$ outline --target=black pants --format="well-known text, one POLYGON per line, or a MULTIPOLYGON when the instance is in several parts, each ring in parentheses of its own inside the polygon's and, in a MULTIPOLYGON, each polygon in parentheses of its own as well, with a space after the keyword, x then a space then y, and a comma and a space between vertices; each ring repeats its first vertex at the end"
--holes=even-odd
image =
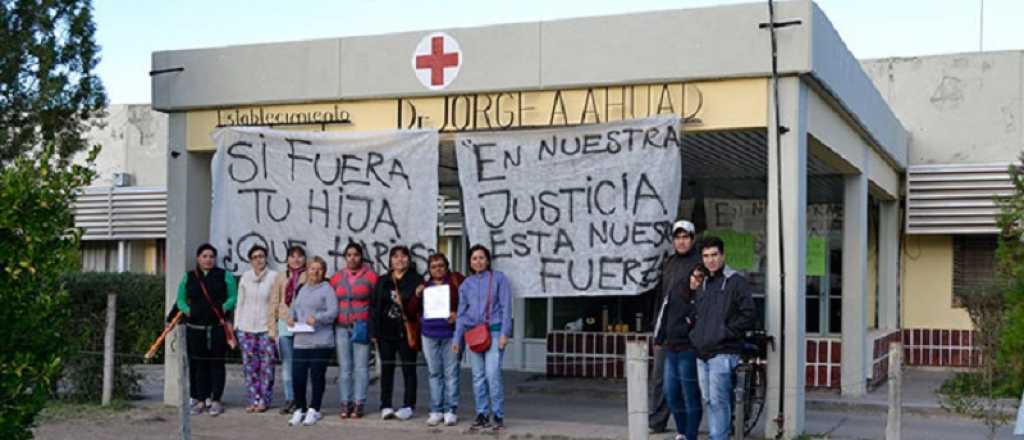
POLYGON ((416 370, 417 352, 412 350, 404 340, 385 340, 381 339, 379 344, 381 364, 381 408, 392 408, 392 398, 394 383, 394 374, 396 366, 400 365, 402 370, 404 390, 403 397, 403 407, 415 408, 417 387, 417 375, 416 370), (396 363, 396 354, 399 359, 396 363))
POLYGON ((309 408, 319 411, 321 407, 325 386, 325 377, 328 361, 335 353, 333 348, 300 349, 296 348, 293 353, 292 379, 295 399, 295 404, 304 412, 309 408), (312 399, 307 402, 307 383, 310 379, 312 383, 312 399))
POLYGON ((214 401, 220 401, 225 387, 226 374, 225 369, 225 360, 227 345, 223 327, 219 325, 204 328, 187 327, 187 348, 189 363, 190 397, 199 401, 210 399, 214 401))
POLYGON ((649 381, 650 386, 649 393, 650 398, 649 403, 649 425, 651 429, 657 432, 661 432, 666 430, 670 414, 669 408, 664 395, 663 381, 665 361, 665 351, 663 347, 659 346, 655 346, 654 351, 654 365, 652 376, 649 381))

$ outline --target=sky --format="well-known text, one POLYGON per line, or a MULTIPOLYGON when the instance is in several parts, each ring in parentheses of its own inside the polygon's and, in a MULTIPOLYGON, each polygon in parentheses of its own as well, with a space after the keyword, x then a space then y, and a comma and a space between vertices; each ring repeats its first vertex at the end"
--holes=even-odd
MULTIPOLYGON (((156 51, 387 33, 478 26, 500 23, 531 22, 577 17, 746 3, 752 0, 503 0, 346 0, 322 1, 154 0, 148 1, 94 0, 97 41, 102 51, 98 72, 104 82, 111 104, 150 103, 149 73, 152 52, 156 51)), ((861 59, 979 51, 1024 50, 1024 0, 817 0, 854 55, 861 59)))

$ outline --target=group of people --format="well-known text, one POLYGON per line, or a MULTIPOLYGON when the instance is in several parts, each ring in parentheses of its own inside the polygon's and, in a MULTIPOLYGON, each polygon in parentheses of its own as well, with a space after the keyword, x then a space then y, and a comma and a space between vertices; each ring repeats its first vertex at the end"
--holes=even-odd
POLYGON ((676 440, 696 440, 703 413, 703 406, 707 405, 709 440, 724 440, 729 436, 732 416, 733 371, 739 362, 746 332, 753 329, 755 321, 755 307, 746 279, 725 264, 726 249, 722 239, 715 237, 705 237, 697 246, 695 226, 690 221, 678 220, 672 226, 672 243, 675 252, 665 263, 660 284, 657 289, 656 320, 654 331, 655 361, 650 420, 651 431, 665 432, 670 413, 677 427, 676 440))
POLYGON ((379 275, 365 262, 362 246, 352 242, 344 250, 345 267, 328 278, 326 262, 318 255, 308 258, 304 249, 295 245, 287 250, 287 265, 279 272, 267 267, 268 249, 254 245, 247 254, 250 266, 237 282, 232 274, 216 266, 217 249, 205 243, 196 252, 196 269, 185 273, 179 285, 176 306, 185 316, 191 406, 191 413, 217 416, 225 410, 221 401, 225 386, 225 357, 229 347, 237 346, 241 350, 248 401, 247 412, 265 413, 272 405, 276 361, 282 363, 285 400, 281 414, 290 414, 289 425, 314 425, 320 420, 328 360, 336 358, 339 368, 340 419, 362 418, 366 413, 371 346, 376 347, 381 364, 380 391, 380 416, 384 419, 409 420, 415 413, 417 390, 417 359, 422 350, 428 368, 431 402, 427 421, 428 426, 458 424, 459 388, 459 365, 463 355, 470 357, 476 414, 471 430, 504 429, 504 398, 501 369, 504 350, 512 333, 510 287, 505 274, 492 270, 490 250, 477 244, 469 252, 470 277, 451 271, 447 257, 440 253, 430 255, 426 277, 417 270, 407 246, 390 248, 388 269, 379 275), (448 287, 450 310, 449 316, 425 318, 423 296, 428 287, 448 287), (395 368, 402 370, 404 389, 401 405, 396 411, 393 402, 395 368))
MULTIPOLYGON (((447 257, 440 253, 429 256, 426 277, 418 271, 406 246, 391 247, 387 270, 379 275, 365 262, 362 246, 351 242, 344 251, 345 267, 328 278, 326 261, 316 255, 308 259, 302 246, 288 248, 286 267, 279 273, 267 267, 268 249, 255 245, 248 253, 250 267, 236 284, 234 276, 215 265, 217 250, 207 243, 198 247, 195 269, 182 276, 176 305, 186 318, 192 413, 216 416, 224 411, 221 399, 225 385, 225 357, 228 347, 237 345, 241 351, 250 412, 266 412, 272 403, 276 361, 283 365, 285 402, 281 414, 291 414, 289 425, 312 425, 320 421, 328 360, 335 356, 339 369, 340 419, 361 418, 366 412, 371 346, 376 347, 381 363, 380 418, 408 420, 413 417, 417 394, 417 358, 422 351, 428 368, 431 400, 427 425, 456 425, 459 402, 459 364, 463 354, 470 356, 476 417, 471 429, 504 429, 504 400, 501 371, 504 350, 512 333, 510 288, 505 274, 492 270, 490 250, 477 244, 469 252, 470 277, 451 271, 447 257), (434 286, 448 286, 450 310, 448 317, 424 318, 424 290, 434 286), (402 370, 404 393, 397 411, 393 403, 395 368, 402 370)), ((707 236, 697 245, 695 225, 682 219, 672 224, 673 255, 666 261, 657 293, 654 333, 655 353, 655 383, 650 424, 654 432, 664 431, 671 412, 678 432, 676 439, 696 440, 706 404, 711 440, 726 440, 731 427, 733 372, 739 361, 745 332, 753 328, 756 310, 745 278, 725 264, 726 249, 722 239, 707 236)))

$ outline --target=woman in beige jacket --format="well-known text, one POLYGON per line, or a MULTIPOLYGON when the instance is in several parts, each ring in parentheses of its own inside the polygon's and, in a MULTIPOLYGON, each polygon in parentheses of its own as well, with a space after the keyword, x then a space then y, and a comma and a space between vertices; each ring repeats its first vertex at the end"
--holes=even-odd
POLYGON ((282 414, 291 414, 295 409, 292 375, 294 342, 292 334, 287 330, 288 309, 299 290, 300 286, 306 282, 306 253, 302 247, 297 245, 288 248, 287 267, 278 273, 273 285, 269 310, 271 321, 277 323, 271 334, 276 338, 283 370, 282 375, 286 401, 280 412, 282 414))
POLYGON ((267 267, 267 248, 257 245, 252 247, 248 254, 250 267, 241 277, 238 288, 238 297, 235 313, 235 327, 243 359, 243 368, 248 397, 247 412, 264 412, 271 404, 275 374, 275 359, 274 336, 276 332, 276 322, 271 318, 270 307, 273 283, 277 274, 267 267))

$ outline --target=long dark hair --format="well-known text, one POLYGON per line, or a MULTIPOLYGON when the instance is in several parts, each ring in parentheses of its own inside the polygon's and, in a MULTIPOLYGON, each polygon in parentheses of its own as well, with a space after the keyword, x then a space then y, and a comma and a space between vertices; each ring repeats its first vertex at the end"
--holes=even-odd
POLYGON ((411 274, 417 274, 418 272, 414 261, 413 261, 410 249, 404 245, 396 245, 391 248, 389 252, 388 265, 388 274, 391 275, 393 274, 393 269, 391 266, 391 259, 398 253, 402 253, 409 258, 409 267, 408 267, 405 275, 411 274))
POLYGON ((491 254, 489 250, 484 246, 480 244, 474 244, 469 250, 467 257, 467 264, 471 273, 479 273, 474 270, 471 263, 473 254, 478 251, 482 251, 485 256, 487 261, 486 269, 485 267, 484 271, 487 271, 491 270, 491 254))

